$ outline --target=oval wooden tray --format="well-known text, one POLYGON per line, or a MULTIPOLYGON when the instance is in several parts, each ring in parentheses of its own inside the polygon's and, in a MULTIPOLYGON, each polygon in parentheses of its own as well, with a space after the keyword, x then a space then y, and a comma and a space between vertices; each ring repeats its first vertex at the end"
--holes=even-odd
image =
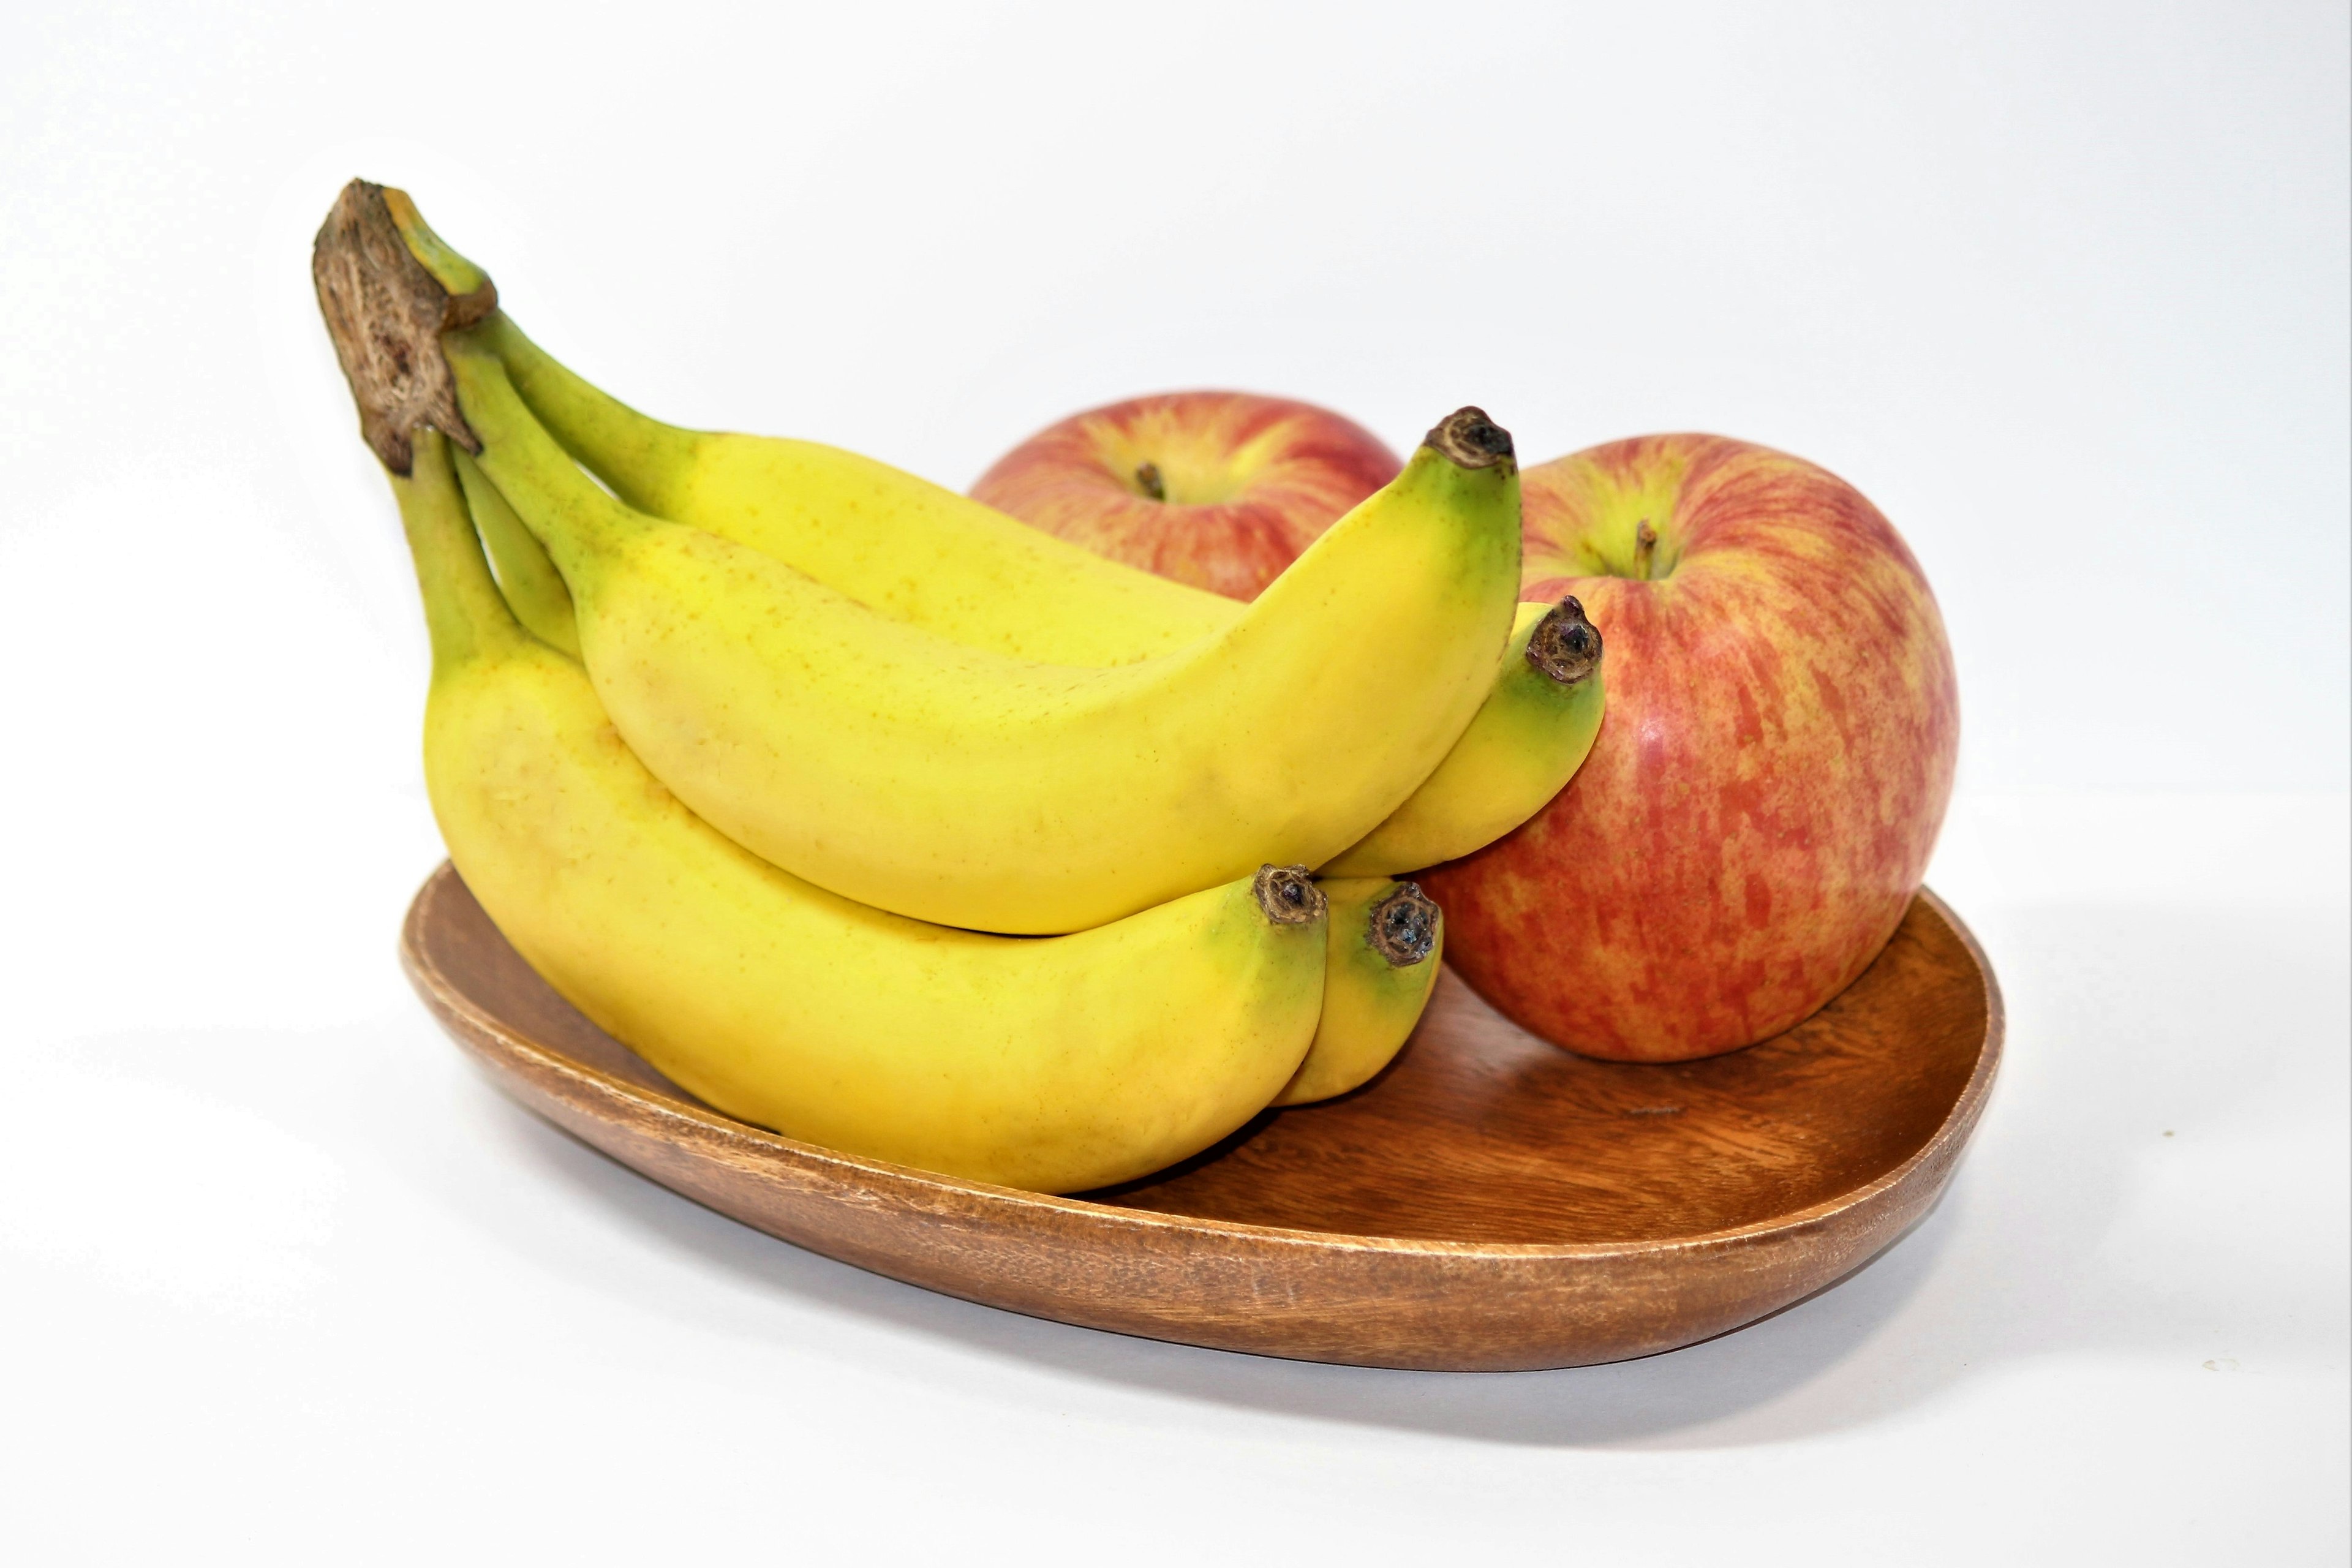
POLYGON ((1340 1100, 1265 1114, 1213 1151, 1139 1183, 1080 1197, 1041 1196, 843 1154, 736 1121, 695 1100, 568 1006, 507 945, 450 866, 442 866, 416 895, 402 934, 404 966, 442 1025, 524 1106, 661 1184, 768 1234, 890 1277, 1021 1313, 1152 1338, 1293 1358, 1398 1368, 1501 1371, 1591 1364, 1667 1351, 1744 1326, 1840 1279, 1896 1238, 1935 1203, 1981 1111, 2001 1051, 2002 1005, 1990 970, 1968 931, 1931 892, 1918 896, 1885 952, 1847 992, 1798 1028, 1739 1053, 1668 1067, 1576 1058, 1516 1029, 1446 973, 1412 1042, 1381 1079, 1340 1100))

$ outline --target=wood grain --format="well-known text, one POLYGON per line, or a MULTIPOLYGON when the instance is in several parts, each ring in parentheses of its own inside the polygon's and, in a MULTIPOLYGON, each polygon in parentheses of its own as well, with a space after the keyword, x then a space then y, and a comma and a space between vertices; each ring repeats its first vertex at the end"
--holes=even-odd
POLYGON ((1606 1063, 1572 1057, 1515 1029, 1447 973, 1417 1034, 1391 1070, 1342 1100, 1265 1114, 1216 1149, 1144 1181, 1074 1199, 1022 1193, 840 1154, 736 1121, 697 1101, 570 1008, 508 946, 446 865, 418 893, 403 932, 403 962, 428 1006, 507 1093, 569 1131, 666 1185, 769 1234, 888 1276, 1018 1312, 1153 1338, 1302 1359, 1425 1369, 1501 1370, 1586 1364, 1662 1352, 1735 1329, 1836 1281, 1900 1235, 1935 1202, 1980 1113, 2001 1051, 2002 1006, 1990 972, 1965 927, 1924 891, 1875 964, 1826 1009, 1782 1036, 1731 1056, 1672 1065, 1606 1063))

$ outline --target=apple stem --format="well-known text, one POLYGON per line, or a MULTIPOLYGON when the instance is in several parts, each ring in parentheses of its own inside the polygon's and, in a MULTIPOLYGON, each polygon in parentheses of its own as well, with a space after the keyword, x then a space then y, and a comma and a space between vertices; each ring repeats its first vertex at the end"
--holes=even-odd
POLYGON ((1144 495, 1156 501, 1165 501, 1167 498, 1163 477, 1156 463, 1148 460, 1139 464, 1135 470, 1134 480, 1144 495))
POLYGON ((1640 581, 1651 580, 1654 552, 1658 539, 1658 535, 1646 518, 1641 521, 1637 528, 1635 542, 1635 575, 1640 581))

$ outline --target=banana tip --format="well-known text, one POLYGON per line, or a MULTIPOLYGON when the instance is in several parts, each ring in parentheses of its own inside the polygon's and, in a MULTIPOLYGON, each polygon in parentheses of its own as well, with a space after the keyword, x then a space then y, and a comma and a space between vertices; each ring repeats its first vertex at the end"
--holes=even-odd
POLYGON ((1426 961, 1435 949, 1442 915, 1439 906, 1412 881, 1400 881, 1394 889, 1372 907, 1370 912, 1367 934, 1368 944, 1394 968, 1408 968, 1426 961))
POLYGON ((1443 418, 1426 436, 1423 443, 1463 468, 1478 469, 1515 460, 1515 448, 1511 436, 1478 407, 1466 405, 1443 418))
POLYGON ((1590 678, 1601 664, 1604 647, 1600 631, 1588 619, 1580 600, 1570 595, 1563 598, 1546 614, 1528 637, 1525 657, 1531 667, 1561 685, 1575 685, 1590 678))
POLYGON ((1268 921, 1278 925, 1305 925, 1325 918, 1328 907, 1326 896, 1315 883, 1307 868, 1302 865, 1277 867, 1267 863, 1257 872, 1252 888, 1259 907, 1268 921))

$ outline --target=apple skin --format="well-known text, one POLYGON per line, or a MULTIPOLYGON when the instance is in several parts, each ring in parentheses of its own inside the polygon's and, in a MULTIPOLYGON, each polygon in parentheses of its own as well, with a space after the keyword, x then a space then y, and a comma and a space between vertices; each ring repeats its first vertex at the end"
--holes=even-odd
POLYGON ((1135 398, 1073 416, 1032 437, 995 463, 971 489, 973 498, 1097 553, 1234 599, 1251 600, 1334 521, 1399 473, 1402 462, 1380 439, 1340 415, 1301 402, 1229 391, 1192 391, 1135 398), (1156 478, 1165 500, 1149 493, 1156 478))
POLYGON ((1853 980, 1886 943, 1919 885, 1951 791, 1958 736, 1956 677, 1939 611, 1916 562, 1889 521, 1853 488, 1804 460, 1719 436, 1668 435, 1617 441, 1525 470, 1523 600, 1576 594, 1607 639, 1609 701, 1598 741, 1580 771, 1541 813, 1489 847, 1419 879, 1446 910, 1449 962, 1487 1000, 1525 1028, 1580 1054, 1630 1061, 1673 1062, 1722 1053, 1774 1035, 1808 1016, 1853 980))

